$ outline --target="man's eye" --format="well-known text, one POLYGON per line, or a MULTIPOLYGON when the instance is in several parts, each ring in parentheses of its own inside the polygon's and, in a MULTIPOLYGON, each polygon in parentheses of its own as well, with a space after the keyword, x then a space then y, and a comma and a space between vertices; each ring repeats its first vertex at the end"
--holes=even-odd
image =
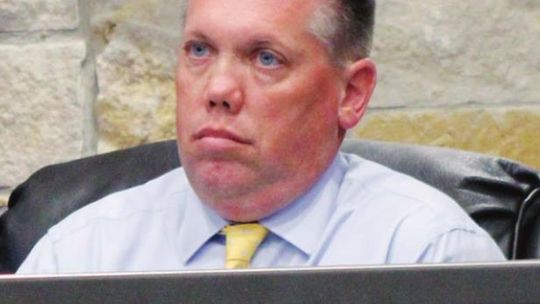
POLYGON ((209 50, 208 46, 202 43, 194 43, 189 46, 189 52, 192 56, 197 57, 204 57, 208 55, 209 51, 209 50))
POLYGON ((262 66, 268 67, 277 65, 281 63, 279 59, 273 54, 270 52, 266 51, 262 51, 258 53, 258 57, 257 59, 262 66))

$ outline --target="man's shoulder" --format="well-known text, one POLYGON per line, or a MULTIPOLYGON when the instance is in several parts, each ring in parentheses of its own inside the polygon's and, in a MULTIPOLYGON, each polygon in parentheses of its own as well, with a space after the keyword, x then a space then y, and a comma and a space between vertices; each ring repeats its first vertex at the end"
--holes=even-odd
POLYGON ((410 198, 416 201, 427 203, 433 201, 442 201, 453 202, 453 200, 439 190, 413 177, 400 172, 396 171, 381 164, 365 159, 353 154, 343 154, 348 167, 347 171, 343 179, 343 183, 348 186, 348 189, 365 193, 362 195, 381 195, 398 196, 404 199, 410 198))
POLYGON ((152 214, 160 213, 169 208, 174 207, 170 204, 182 204, 183 200, 177 198, 182 197, 185 192, 189 190, 189 184, 182 168, 177 168, 147 182, 141 185, 136 186, 113 193, 87 205, 69 215, 64 219, 49 229, 49 233, 59 238, 78 230, 91 226, 97 222, 108 221, 114 221, 119 224, 123 221, 141 215, 147 217, 152 214))
POLYGON ((487 250, 498 258, 502 258, 499 249, 488 234, 450 197, 425 183, 381 165, 353 155, 344 155, 348 165, 348 170, 343 179, 339 201, 344 211, 338 220, 344 231, 349 231, 357 238, 368 239, 373 252, 385 253, 386 258, 385 262, 445 261, 461 260, 459 253, 457 257, 447 256, 423 259, 422 255, 431 250, 439 253, 452 252, 465 253, 463 260, 485 257, 481 251, 487 250), (372 234, 376 232, 377 237, 373 239, 372 234))
POLYGON ((476 229, 475 224, 457 202, 439 190, 427 184, 412 177, 396 171, 382 165, 351 154, 343 154, 348 164, 348 169, 343 180, 343 190, 340 194, 343 202, 351 204, 352 208, 362 213, 369 214, 382 214, 386 217, 394 217, 398 219, 414 219, 418 221, 430 221, 435 225, 449 229, 457 226, 469 229, 476 229))

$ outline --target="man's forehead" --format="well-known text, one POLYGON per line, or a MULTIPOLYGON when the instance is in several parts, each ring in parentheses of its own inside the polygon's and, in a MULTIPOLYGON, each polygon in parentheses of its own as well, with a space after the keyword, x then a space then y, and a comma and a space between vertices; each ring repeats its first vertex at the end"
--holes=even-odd
POLYGON ((281 0, 189 0, 186 5, 185 14, 186 23, 197 19, 203 16, 218 19, 224 23, 231 20, 237 23, 248 21, 266 21, 270 23, 280 24, 287 23, 295 23, 298 25, 304 21, 308 21, 318 6, 323 0, 289 0, 285 1, 281 0))

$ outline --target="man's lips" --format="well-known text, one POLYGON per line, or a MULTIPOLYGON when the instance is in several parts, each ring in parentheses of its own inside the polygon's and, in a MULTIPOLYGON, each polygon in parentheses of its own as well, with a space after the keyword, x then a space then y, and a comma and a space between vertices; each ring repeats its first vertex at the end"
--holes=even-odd
POLYGON ((204 128, 199 131, 195 133, 194 138, 196 140, 203 140, 207 139, 212 140, 224 140, 231 141, 242 144, 251 144, 251 141, 231 131, 225 129, 213 128, 204 128))

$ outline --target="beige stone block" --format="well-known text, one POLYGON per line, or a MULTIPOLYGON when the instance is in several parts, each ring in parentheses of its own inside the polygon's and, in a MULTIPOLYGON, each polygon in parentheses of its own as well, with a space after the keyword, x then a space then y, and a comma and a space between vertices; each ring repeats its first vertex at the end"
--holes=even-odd
POLYGON ((117 28, 113 39, 98 58, 97 64, 99 91, 97 102, 98 125, 100 134, 99 151, 102 152, 117 148, 137 145, 147 142, 174 137, 175 105, 174 74, 176 62, 176 53, 177 37, 154 26, 126 23, 117 28))
POLYGON ((371 107, 422 106, 431 106, 465 104, 492 104, 540 103, 540 52, 540 1, 456 1, 422 0, 409 1, 393 0, 378 1, 378 7, 373 56, 379 67, 379 83, 371 107))
POLYGON ((162 31, 168 31, 173 35, 179 36, 180 32, 181 16, 180 10, 183 0, 98 0, 90 2, 91 25, 93 36, 94 49, 99 53, 113 40, 116 39, 115 34, 118 28, 127 23, 134 23, 154 26, 162 31))
POLYGON ((514 159, 540 169, 540 137, 538 131, 540 127, 540 107, 517 107, 515 108, 496 108, 474 109, 470 108, 454 109, 406 110, 395 110, 373 111, 366 116, 359 126, 352 132, 352 136, 371 139, 449 147, 491 154, 514 159))
POLYGON ((181 9, 182 0, 128 0, 98 0, 91 3, 92 16, 91 20, 94 48, 98 54, 97 61, 97 70, 99 86, 99 95, 97 99, 97 110, 100 140, 98 150, 102 152, 140 144, 151 141, 174 137, 175 106, 174 73, 176 62, 176 51, 180 37, 181 9))
POLYGON ((74 29, 78 27, 79 21, 79 9, 77 0, 2 0, 0 3, 0 32, 25 31, 38 31, 53 30, 74 29))
POLYGON ((13 186, 19 183, 35 170, 45 165, 80 157, 83 141, 84 106, 79 98, 81 66, 86 54, 86 47, 83 41, 64 42, 22 45, 0 45, 0 57, 2 61, 0 72, 2 79, 0 83, 0 140, 0 186, 13 186))

